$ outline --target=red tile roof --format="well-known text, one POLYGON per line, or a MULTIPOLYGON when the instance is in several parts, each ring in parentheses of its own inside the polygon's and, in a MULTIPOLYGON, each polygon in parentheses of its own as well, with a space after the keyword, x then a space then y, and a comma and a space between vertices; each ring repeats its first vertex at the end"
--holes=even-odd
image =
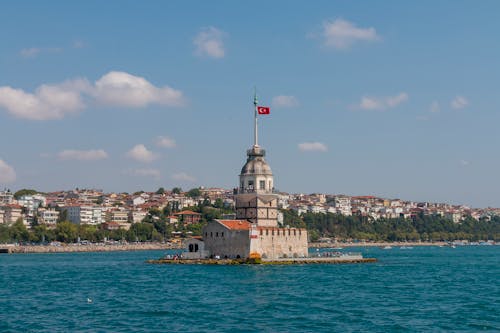
POLYGON ((175 215, 202 215, 199 213, 188 210, 184 210, 186 211, 182 211, 174 214, 175 215))
POLYGON ((249 230, 251 225, 251 223, 247 221, 243 220, 217 220, 217 221, 225 226, 229 229, 234 230, 249 230))

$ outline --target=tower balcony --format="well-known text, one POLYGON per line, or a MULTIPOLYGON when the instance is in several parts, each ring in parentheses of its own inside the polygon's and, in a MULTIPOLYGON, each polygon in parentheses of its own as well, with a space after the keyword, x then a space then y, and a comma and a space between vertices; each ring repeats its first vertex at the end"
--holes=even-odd
POLYGON ((273 188, 272 190, 257 189, 253 188, 244 188, 240 187, 237 192, 237 194, 254 194, 252 193, 259 194, 273 194, 280 193, 273 188))
POLYGON ((258 156, 265 156, 266 152, 265 149, 261 148, 257 146, 253 146, 252 148, 247 150, 247 156, 257 157, 258 156))

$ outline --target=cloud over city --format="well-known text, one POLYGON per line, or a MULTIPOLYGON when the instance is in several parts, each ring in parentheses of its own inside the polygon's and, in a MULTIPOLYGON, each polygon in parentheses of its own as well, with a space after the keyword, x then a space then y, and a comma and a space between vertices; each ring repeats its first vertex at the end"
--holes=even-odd
POLYGON ((1 159, 0 160, 0 184, 4 184, 11 183, 15 182, 16 178, 16 173, 13 167, 11 166, 1 159))
POLYGON ((375 28, 371 27, 367 28, 362 28, 358 27, 353 23, 340 18, 333 21, 334 22, 328 21, 323 24, 323 31, 324 45, 328 47, 332 47, 336 49, 347 49, 357 42, 372 42, 380 40, 381 38, 377 33, 375 28))
POLYGON ((157 179, 159 179, 161 175, 161 173, 158 169, 150 168, 140 168, 138 169, 129 170, 127 173, 127 174, 136 175, 134 176, 151 177, 157 179))
POLYGON ((69 150, 64 150, 58 153, 58 158, 61 160, 70 160, 87 161, 100 160, 108 158, 108 154, 104 150, 100 149, 94 150, 79 150, 67 149, 69 150))
POLYGON ((465 108, 469 104, 468 100, 465 97, 458 95, 450 102, 452 108, 456 110, 465 108))
POLYGON ((184 182, 195 182, 196 180, 196 178, 184 172, 180 172, 172 175, 171 178, 174 180, 184 182))
POLYGON ((113 71, 106 74, 96 81, 91 93, 97 102, 104 105, 137 108, 145 107, 151 104, 156 104, 168 106, 181 106, 183 103, 183 96, 181 92, 167 86, 161 87, 157 87, 152 84, 143 77, 135 76, 125 72, 113 71))
POLYGON ((273 97, 272 102, 273 107, 282 108, 292 107, 296 107, 300 104, 299 103, 296 97, 292 96, 285 95, 281 95, 273 97))
POLYGON ((363 96, 358 106, 359 109, 366 110, 379 110, 379 111, 388 109, 393 108, 408 100, 408 93, 403 92, 399 94, 394 96, 381 97, 369 96, 363 96))
POLYGON ((324 152, 328 151, 328 147, 323 143, 319 142, 306 142, 302 143, 298 143, 298 149, 303 152, 324 152))
POLYGON ((212 58, 223 58, 225 55, 225 51, 224 44, 223 40, 226 35, 226 33, 214 27, 210 26, 201 29, 201 30, 194 39, 193 42, 195 46, 195 54, 199 56, 204 56, 212 58))
POLYGON ((167 136, 158 136, 155 141, 155 142, 158 147, 167 148, 175 148, 177 145, 175 140, 167 136))
POLYGON ((166 106, 182 106, 184 102, 183 93, 168 86, 156 87, 144 78, 124 72, 112 71, 104 75, 93 84, 83 78, 68 80, 58 84, 42 84, 32 93, 7 86, 0 86, 0 108, 4 109, 10 114, 18 118, 33 120, 45 120, 60 119, 70 114, 74 114, 86 108, 89 103, 96 103, 101 105, 132 108, 142 108, 154 104, 166 106))
POLYGON ((137 161, 144 163, 149 163, 157 159, 158 155, 149 150, 142 144, 137 144, 127 152, 126 156, 137 161))

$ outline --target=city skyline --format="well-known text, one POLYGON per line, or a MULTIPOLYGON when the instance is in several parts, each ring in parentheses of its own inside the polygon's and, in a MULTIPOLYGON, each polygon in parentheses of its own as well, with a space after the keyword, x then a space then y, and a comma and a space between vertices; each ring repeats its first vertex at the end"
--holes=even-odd
POLYGON ((224 1, 214 4, 193 2, 179 3, 152 2, 147 4, 88 1, 84 3, 5 3, 0 14, 0 37, 3 42, 0 55, 0 186, 14 189, 34 188, 45 192, 75 188, 101 188, 107 192, 155 191, 158 187, 190 189, 198 186, 232 188, 238 185, 237 171, 245 161, 245 151, 253 143, 253 90, 256 85, 260 104, 271 107, 271 114, 259 118, 259 142, 276 177, 276 188, 289 193, 322 193, 377 196, 407 200, 464 204, 474 207, 498 207, 500 158, 496 152, 500 140, 496 125, 500 121, 498 92, 500 48, 494 42, 500 23, 495 18, 499 3, 485 1, 479 8, 471 2, 371 3, 317 2, 313 8, 302 2, 256 2, 250 7, 224 1))

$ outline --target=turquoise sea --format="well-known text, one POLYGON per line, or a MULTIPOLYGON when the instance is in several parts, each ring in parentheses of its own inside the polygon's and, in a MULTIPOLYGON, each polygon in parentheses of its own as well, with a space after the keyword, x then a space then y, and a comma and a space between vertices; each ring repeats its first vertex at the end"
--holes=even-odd
POLYGON ((372 264, 270 266, 149 265, 144 260, 162 257, 166 251, 50 254, 0 254, 0 332, 434 332, 449 331, 464 332, 485 331, 500 332, 500 245, 450 248, 427 247, 408 249, 394 248, 390 250, 371 248, 349 249, 363 252, 365 257, 376 257, 380 262, 372 264))

